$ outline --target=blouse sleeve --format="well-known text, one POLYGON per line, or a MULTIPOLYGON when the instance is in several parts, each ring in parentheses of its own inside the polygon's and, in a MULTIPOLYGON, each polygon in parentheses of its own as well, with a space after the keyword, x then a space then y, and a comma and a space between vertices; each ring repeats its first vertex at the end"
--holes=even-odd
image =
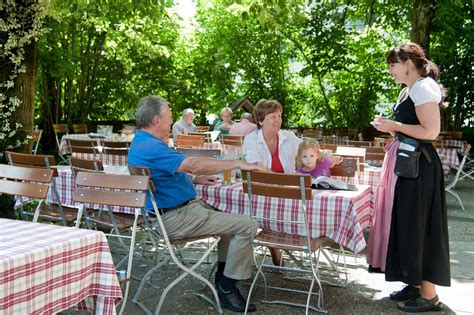
POLYGON ((438 104, 441 100, 441 91, 439 86, 436 81, 428 77, 421 80, 417 81, 410 92, 410 96, 413 101, 415 106, 418 106, 424 104, 433 102, 438 104))

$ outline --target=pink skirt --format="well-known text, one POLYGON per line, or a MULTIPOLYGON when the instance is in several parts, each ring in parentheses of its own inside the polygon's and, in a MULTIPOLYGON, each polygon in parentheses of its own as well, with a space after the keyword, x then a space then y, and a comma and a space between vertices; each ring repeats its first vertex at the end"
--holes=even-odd
POLYGON ((367 262, 373 268, 379 268, 384 272, 386 263, 388 244, 390 232, 391 221, 395 187, 398 176, 394 172, 396 157, 396 153, 399 145, 399 141, 395 139, 385 146, 385 157, 382 167, 379 181, 375 195, 374 210, 368 243, 367 262))

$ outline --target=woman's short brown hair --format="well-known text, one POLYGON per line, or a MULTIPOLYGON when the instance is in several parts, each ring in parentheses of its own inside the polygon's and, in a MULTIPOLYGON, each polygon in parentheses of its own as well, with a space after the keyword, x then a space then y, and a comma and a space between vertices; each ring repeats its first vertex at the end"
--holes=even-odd
POLYGON ((277 100, 272 100, 262 99, 257 102, 257 103, 254 110, 254 114, 257 124, 258 128, 260 128, 260 122, 262 122, 268 114, 274 113, 274 112, 278 111, 282 112, 283 111, 283 107, 282 106, 277 100))

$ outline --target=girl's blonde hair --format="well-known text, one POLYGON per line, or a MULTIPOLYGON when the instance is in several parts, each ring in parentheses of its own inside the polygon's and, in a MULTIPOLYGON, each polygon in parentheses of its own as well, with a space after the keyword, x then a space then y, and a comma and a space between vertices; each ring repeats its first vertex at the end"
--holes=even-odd
POLYGON ((312 149, 320 153, 318 158, 317 161, 318 162, 322 159, 326 159, 331 157, 332 153, 320 149, 320 146, 318 141, 312 138, 305 138, 299 145, 296 160, 296 165, 297 169, 301 169, 303 166, 301 159, 302 154, 304 150, 312 149))

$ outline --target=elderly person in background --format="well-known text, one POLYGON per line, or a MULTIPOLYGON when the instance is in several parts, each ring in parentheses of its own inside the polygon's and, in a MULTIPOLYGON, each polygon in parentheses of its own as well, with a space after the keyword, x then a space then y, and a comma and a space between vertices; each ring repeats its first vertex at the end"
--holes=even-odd
POLYGON ((244 136, 256 130, 257 129, 257 125, 253 122, 253 118, 252 114, 248 113, 243 113, 241 117, 241 118, 240 122, 235 124, 231 126, 229 133, 231 135, 235 135, 244 136))
MULTIPOLYGON (((282 120, 282 106, 278 101, 274 100, 261 99, 256 105, 255 110, 255 116, 258 128, 257 130, 247 135, 244 140, 243 147, 243 152, 246 156, 246 160, 251 163, 255 162, 273 172, 295 174, 295 163, 299 145, 302 140, 297 137, 293 132, 281 130, 282 120)), ((270 248, 274 265, 282 265, 281 258, 281 250, 270 248)))
POLYGON ((173 138, 174 142, 176 142, 177 136, 179 134, 187 134, 191 132, 196 132, 197 130, 196 126, 193 122, 195 115, 194 111, 190 108, 188 108, 183 111, 182 118, 175 123, 172 128, 173 138))
POLYGON ((221 116, 222 120, 218 121, 215 126, 213 130, 216 131, 220 131, 220 134, 225 134, 223 135, 229 134, 230 129, 235 123, 232 119, 233 114, 232 109, 228 107, 224 107, 221 111, 221 116))
MULTIPOLYGON (((206 185, 215 183, 216 177, 211 175, 237 168, 244 170, 263 170, 259 166, 238 160, 221 160, 204 157, 189 157, 170 148, 167 144, 169 129, 172 122, 171 113, 168 102, 163 98, 156 96, 148 96, 141 99, 136 114, 136 120, 138 129, 132 142, 128 156, 128 162, 132 165, 149 167, 151 174, 152 180, 156 188, 154 195, 165 226, 170 239, 178 239, 196 237, 207 235, 216 235, 221 237, 218 247, 218 263, 215 278, 216 287, 221 304, 225 307, 242 313, 245 309, 246 302, 236 286, 236 281, 250 278, 253 255, 252 241, 258 226, 257 221, 250 222, 247 216, 222 212, 215 209, 196 198, 196 191, 192 182, 206 185), (188 174, 196 175, 193 179, 188 174)), ((153 213, 153 208, 148 198, 146 210, 153 213)), ((255 311, 255 304, 249 304, 248 311, 255 311)))

